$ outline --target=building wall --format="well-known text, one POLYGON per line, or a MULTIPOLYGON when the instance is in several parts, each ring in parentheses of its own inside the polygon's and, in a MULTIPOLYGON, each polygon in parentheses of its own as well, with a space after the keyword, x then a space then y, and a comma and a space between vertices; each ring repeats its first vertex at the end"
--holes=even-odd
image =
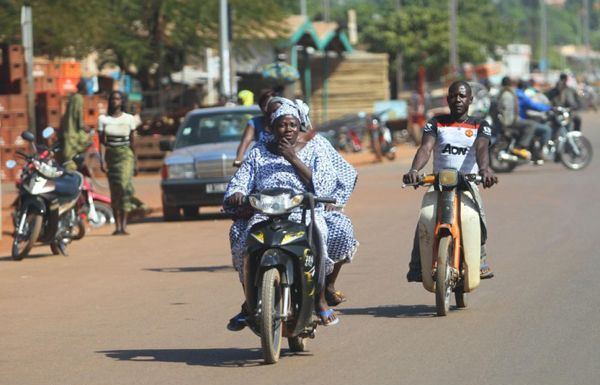
MULTIPOLYGON (((314 56, 310 58, 311 76, 311 91, 310 101, 312 121, 317 124, 346 115, 363 111, 368 113, 372 112, 375 100, 389 100, 388 54, 377 54, 362 52, 356 52, 342 56, 331 56, 327 58, 314 56)), ((300 61, 301 76, 304 74, 303 70, 305 63, 300 61)), ((305 95, 307 90, 303 89, 305 95)))

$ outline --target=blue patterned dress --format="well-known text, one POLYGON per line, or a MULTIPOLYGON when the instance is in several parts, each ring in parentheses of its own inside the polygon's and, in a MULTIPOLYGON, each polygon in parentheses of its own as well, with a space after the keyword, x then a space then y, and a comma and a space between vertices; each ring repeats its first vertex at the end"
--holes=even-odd
MULTIPOLYGON (((312 172, 313 186, 308 188, 299 176, 293 166, 281 156, 270 152, 264 143, 256 144, 230 182, 225 195, 225 200, 239 191, 244 195, 270 188, 287 188, 297 192, 303 192, 312 191, 316 196, 330 197, 334 194, 337 178, 329 157, 319 151, 320 147, 313 141, 309 141, 297 154, 299 158, 312 172)), ((264 214, 256 213, 248 220, 235 222, 230 231, 230 236, 233 264, 242 279, 242 268, 246 245, 246 240, 250 229, 254 224, 268 219, 264 214)), ((334 261, 330 259, 327 253, 328 228, 323 216, 324 212, 323 207, 317 207, 315 214, 316 225, 320 232, 323 244, 320 250, 324 250, 325 273, 329 274, 333 269, 334 261)), ((290 219, 300 222, 301 218, 301 211, 292 213, 290 219)))

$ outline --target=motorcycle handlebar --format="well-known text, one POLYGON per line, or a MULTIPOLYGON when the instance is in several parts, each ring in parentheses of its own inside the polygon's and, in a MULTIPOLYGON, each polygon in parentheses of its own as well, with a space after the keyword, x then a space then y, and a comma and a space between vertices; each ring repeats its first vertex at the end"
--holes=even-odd
MULTIPOLYGON (((436 174, 429 174, 427 175, 423 174, 418 176, 418 180, 417 183, 411 183, 407 184, 403 183, 402 188, 413 186, 420 186, 431 185, 435 183, 436 178, 436 174)), ((484 180, 481 176, 477 174, 464 174, 463 176, 466 181, 476 183, 474 184, 479 184, 484 180)))

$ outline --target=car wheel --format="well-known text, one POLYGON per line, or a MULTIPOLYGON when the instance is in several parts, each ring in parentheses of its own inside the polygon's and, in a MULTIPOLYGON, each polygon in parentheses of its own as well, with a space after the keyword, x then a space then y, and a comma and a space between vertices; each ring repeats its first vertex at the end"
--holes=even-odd
POLYGON ((180 219, 180 210, 177 206, 173 206, 169 205, 165 202, 165 199, 163 195, 162 207, 163 211, 163 219, 166 221, 175 221, 180 219))
POLYGON ((193 219, 198 217, 199 215, 199 208, 196 206, 189 206, 183 208, 184 216, 187 219, 193 219))

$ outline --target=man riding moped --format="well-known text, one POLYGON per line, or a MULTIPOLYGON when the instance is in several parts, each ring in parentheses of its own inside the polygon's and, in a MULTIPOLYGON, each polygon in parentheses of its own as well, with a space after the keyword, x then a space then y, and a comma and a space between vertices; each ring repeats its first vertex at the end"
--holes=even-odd
MULTIPOLYGON (((442 169, 452 168, 466 174, 476 173, 480 175, 484 188, 489 188, 499 181, 489 166, 489 155, 488 151, 492 130, 486 120, 473 118, 468 115, 469 107, 473 100, 472 91, 468 83, 464 81, 455 81, 449 86, 447 100, 450 110, 450 114, 437 116, 429 120, 423 130, 423 137, 422 142, 415 156, 410 170, 402 177, 405 184, 416 185, 419 181, 420 177, 418 173, 428 162, 432 152, 434 152, 434 159, 433 170, 435 174, 442 169)), ((485 243, 487 236, 486 222, 481 198, 476 187, 473 183, 472 190, 477 205, 481 223, 481 262, 480 273, 481 279, 492 278, 493 274, 486 261, 485 243)), ((422 274, 420 256, 418 230, 416 230, 407 279, 410 282, 422 282, 422 274)))

